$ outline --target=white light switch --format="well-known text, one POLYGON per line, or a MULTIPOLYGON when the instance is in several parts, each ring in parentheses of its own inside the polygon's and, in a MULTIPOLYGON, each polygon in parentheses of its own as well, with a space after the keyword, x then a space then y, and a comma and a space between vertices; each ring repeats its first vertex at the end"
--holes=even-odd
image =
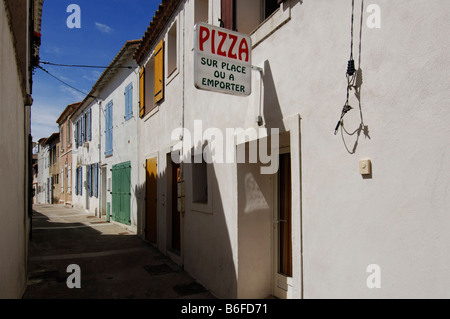
POLYGON ((371 175, 372 173, 371 161, 369 160, 361 160, 359 163, 359 170, 361 175, 371 175))

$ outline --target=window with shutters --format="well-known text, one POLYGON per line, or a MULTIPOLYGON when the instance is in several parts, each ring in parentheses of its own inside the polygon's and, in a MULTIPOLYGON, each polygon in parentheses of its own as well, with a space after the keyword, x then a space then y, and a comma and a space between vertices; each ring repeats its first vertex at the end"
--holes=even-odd
POLYGON ((221 19, 221 26, 225 28, 246 34, 252 34, 267 20, 274 15, 275 12, 279 11, 280 4, 286 0, 222 0, 221 5, 222 16, 221 19))
POLYGON ((124 117, 125 121, 127 121, 133 117, 133 106, 132 108, 133 102, 133 86, 131 82, 125 89, 124 95, 125 97, 125 113, 124 117))
POLYGON ((113 103, 111 100, 107 105, 105 111, 105 157, 109 157, 113 155, 113 103))
POLYGON ((144 67, 140 70, 140 99, 139 103, 140 111, 140 118, 144 117, 157 107, 157 106, 164 98, 165 85, 164 76, 164 42, 162 39, 155 49, 154 53, 144 67))

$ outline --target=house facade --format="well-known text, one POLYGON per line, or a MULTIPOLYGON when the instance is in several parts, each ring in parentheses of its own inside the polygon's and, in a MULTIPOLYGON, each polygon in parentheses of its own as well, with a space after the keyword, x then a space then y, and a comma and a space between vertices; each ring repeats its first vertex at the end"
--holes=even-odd
POLYGON ((38 170, 37 179, 37 193, 36 195, 37 199, 37 203, 41 204, 49 202, 48 197, 48 185, 47 185, 49 174, 49 149, 47 145, 47 138, 43 138, 38 141, 37 151, 38 159, 37 172, 38 170))
POLYGON ((101 116, 100 121, 101 155, 100 176, 101 180, 99 189, 101 201, 100 205, 102 214, 107 216, 108 220, 126 225, 136 232, 138 220, 137 192, 140 192, 138 185, 138 147, 139 143, 137 125, 139 120, 138 91, 139 74, 133 55, 141 40, 131 40, 126 42, 109 66, 96 83, 91 94, 95 95, 100 104, 101 116))
POLYGON ((79 104, 72 114, 73 124, 72 133, 73 131, 72 170, 72 202, 75 207, 83 208, 88 212, 99 215, 98 197, 95 196, 98 183, 98 170, 99 152, 98 146, 99 144, 99 128, 98 124, 99 112, 98 108, 91 104, 88 96, 84 101, 79 104))
POLYGON ((77 103, 66 106, 66 108, 60 116, 57 121, 60 131, 60 156, 59 160, 60 174, 60 195, 59 204, 72 205, 72 194, 73 190, 72 183, 72 167, 73 163, 72 158, 72 150, 74 138, 73 137, 73 126, 71 116, 74 111, 81 103, 77 103))
POLYGON ((21 298, 26 288, 27 282, 27 259, 32 193, 32 178, 31 174, 32 150, 30 107, 32 103, 32 69, 39 54, 39 36, 43 1, 14 0, 3 0, 0 4, 0 35, 1 57, 0 91, 2 115, 0 119, 0 146, 1 150, 0 161, 2 176, 0 183, 0 217, 2 221, 0 229, 0 298, 21 298))
POLYGON ((59 204, 60 196, 61 192, 60 183, 60 161, 59 157, 60 151, 60 133, 53 133, 47 140, 48 152, 48 156, 49 174, 47 178, 48 192, 48 202, 51 204, 59 204))
MULTIPOLYGON (((427 2, 423 1, 380 1, 374 6, 366 2, 320 1, 171 1, 162 2, 135 55, 140 70, 139 183, 146 192, 139 195, 140 224, 137 231, 178 263, 220 298, 262 298, 272 295, 282 298, 348 298, 447 297, 449 276, 444 275, 448 248, 448 173, 439 169, 449 158, 446 133, 450 114, 441 104, 448 99, 446 75, 450 65, 445 59, 450 44, 445 31, 449 24, 444 12, 450 8, 446 1, 427 2), (224 35, 233 30, 251 37, 251 50, 240 48, 251 55, 251 95, 240 96, 196 89, 194 82, 195 24, 200 21, 224 29, 224 35), (221 148, 228 161, 207 161, 208 156, 220 154, 221 148), (184 158, 180 166, 173 161, 180 149, 180 139, 184 158), (246 133, 242 139, 236 136, 240 129, 246 133), (381 277, 383 288, 377 289, 381 277)), ((206 32, 197 36, 197 41, 209 42, 217 52, 228 54, 219 48, 229 41, 206 32)), ((225 71, 225 66, 217 64, 218 71, 225 71)))
POLYGON ((133 56, 135 50, 140 41, 128 41, 118 53, 115 58, 99 78, 88 95, 72 115, 75 147, 72 160, 74 170, 72 174, 75 195, 74 204, 85 209, 96 216, 105 216, 108 220, 125 224, 135 230, 137 223, 137 208, 135 195, 137 182, 137 125, 138 103, 137 92, 138 74, 133 56))

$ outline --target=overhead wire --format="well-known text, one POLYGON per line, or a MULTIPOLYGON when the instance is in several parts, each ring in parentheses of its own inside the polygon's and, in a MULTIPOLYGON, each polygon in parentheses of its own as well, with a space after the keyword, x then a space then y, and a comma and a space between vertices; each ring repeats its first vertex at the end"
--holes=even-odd
POLYGON ((47 70, 42 67, 43 66, 37 65, 36 67, 40 69, 49 75, 63 84, 76 91, 89 97, 94 98, 96 99, 97 97, 83 91, 73 86, 62 80, 56 76, 52 74, 47 70))
POLYGON ((132 66, 115 66, 113 67, 109 66, 105 66, 85 65, 67 64, 63 64, 45 61, 39 61, 40 64, 44 64, 48 65, 65 67, 84 68, 89 68, 108 69, 132 69, 132 66))

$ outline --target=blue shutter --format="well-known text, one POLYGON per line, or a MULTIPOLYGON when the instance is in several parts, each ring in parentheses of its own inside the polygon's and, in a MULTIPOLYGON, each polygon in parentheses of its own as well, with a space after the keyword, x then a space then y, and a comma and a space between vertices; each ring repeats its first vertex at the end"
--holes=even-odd
POLYGON ((81 133, 80 120, 77 120, 77 149, 80 146, 81 142, 81 133))
POLYGON ((112 101, 107 104, 106 108, 105 117, 105 124, 106 128, 105 133, 105 156, 111 156, 113 153, 113 103, 112 101))
MULTIPOLYGON (((78 168, 76 168, 76 172, 75 185, 75 193, 78 197, 78 168)), ((78 140, 77 138, 76 141, 78 140)))
POLYGON ((83 114, 80 119, 80 129, 81 133, 80 140, 80 146, 83 146, 84 142, 84 114, 83 114))
POLYGON ((98 198, 98 188, 99 172, 99 166, 98 168, 99 164, 97 163, 95 164, 94 175, 95 183, 94 187, 95 193, 95 197, 98 198))
POLYGON ((87 166, 87 181, 88 189, 87 194, 90 198, 92 195, 92 182, 91 184, 92 176, 92 165, 88 165, 90 166, 87 166))
POLYGON ((78 148, 78 122, 75 122, 74 124, 75 128, 75 132, 74 136, 75 140, 75 147, 78 148))
POLYGON ((92 141, 92 114, 91 107, 88 111, 88 140, 91 141, 92 141))
POLYGON ((81 166, 80 169, 80 178, 79 187, 80 185, 79 195, 82 196, 83 192, 83 171, 81 166))
POLYGON ((125 120, 127 120, 131 119, 133 115, 132 102, 133 90, 133 86, 131 82, 125 89, 125 120))

